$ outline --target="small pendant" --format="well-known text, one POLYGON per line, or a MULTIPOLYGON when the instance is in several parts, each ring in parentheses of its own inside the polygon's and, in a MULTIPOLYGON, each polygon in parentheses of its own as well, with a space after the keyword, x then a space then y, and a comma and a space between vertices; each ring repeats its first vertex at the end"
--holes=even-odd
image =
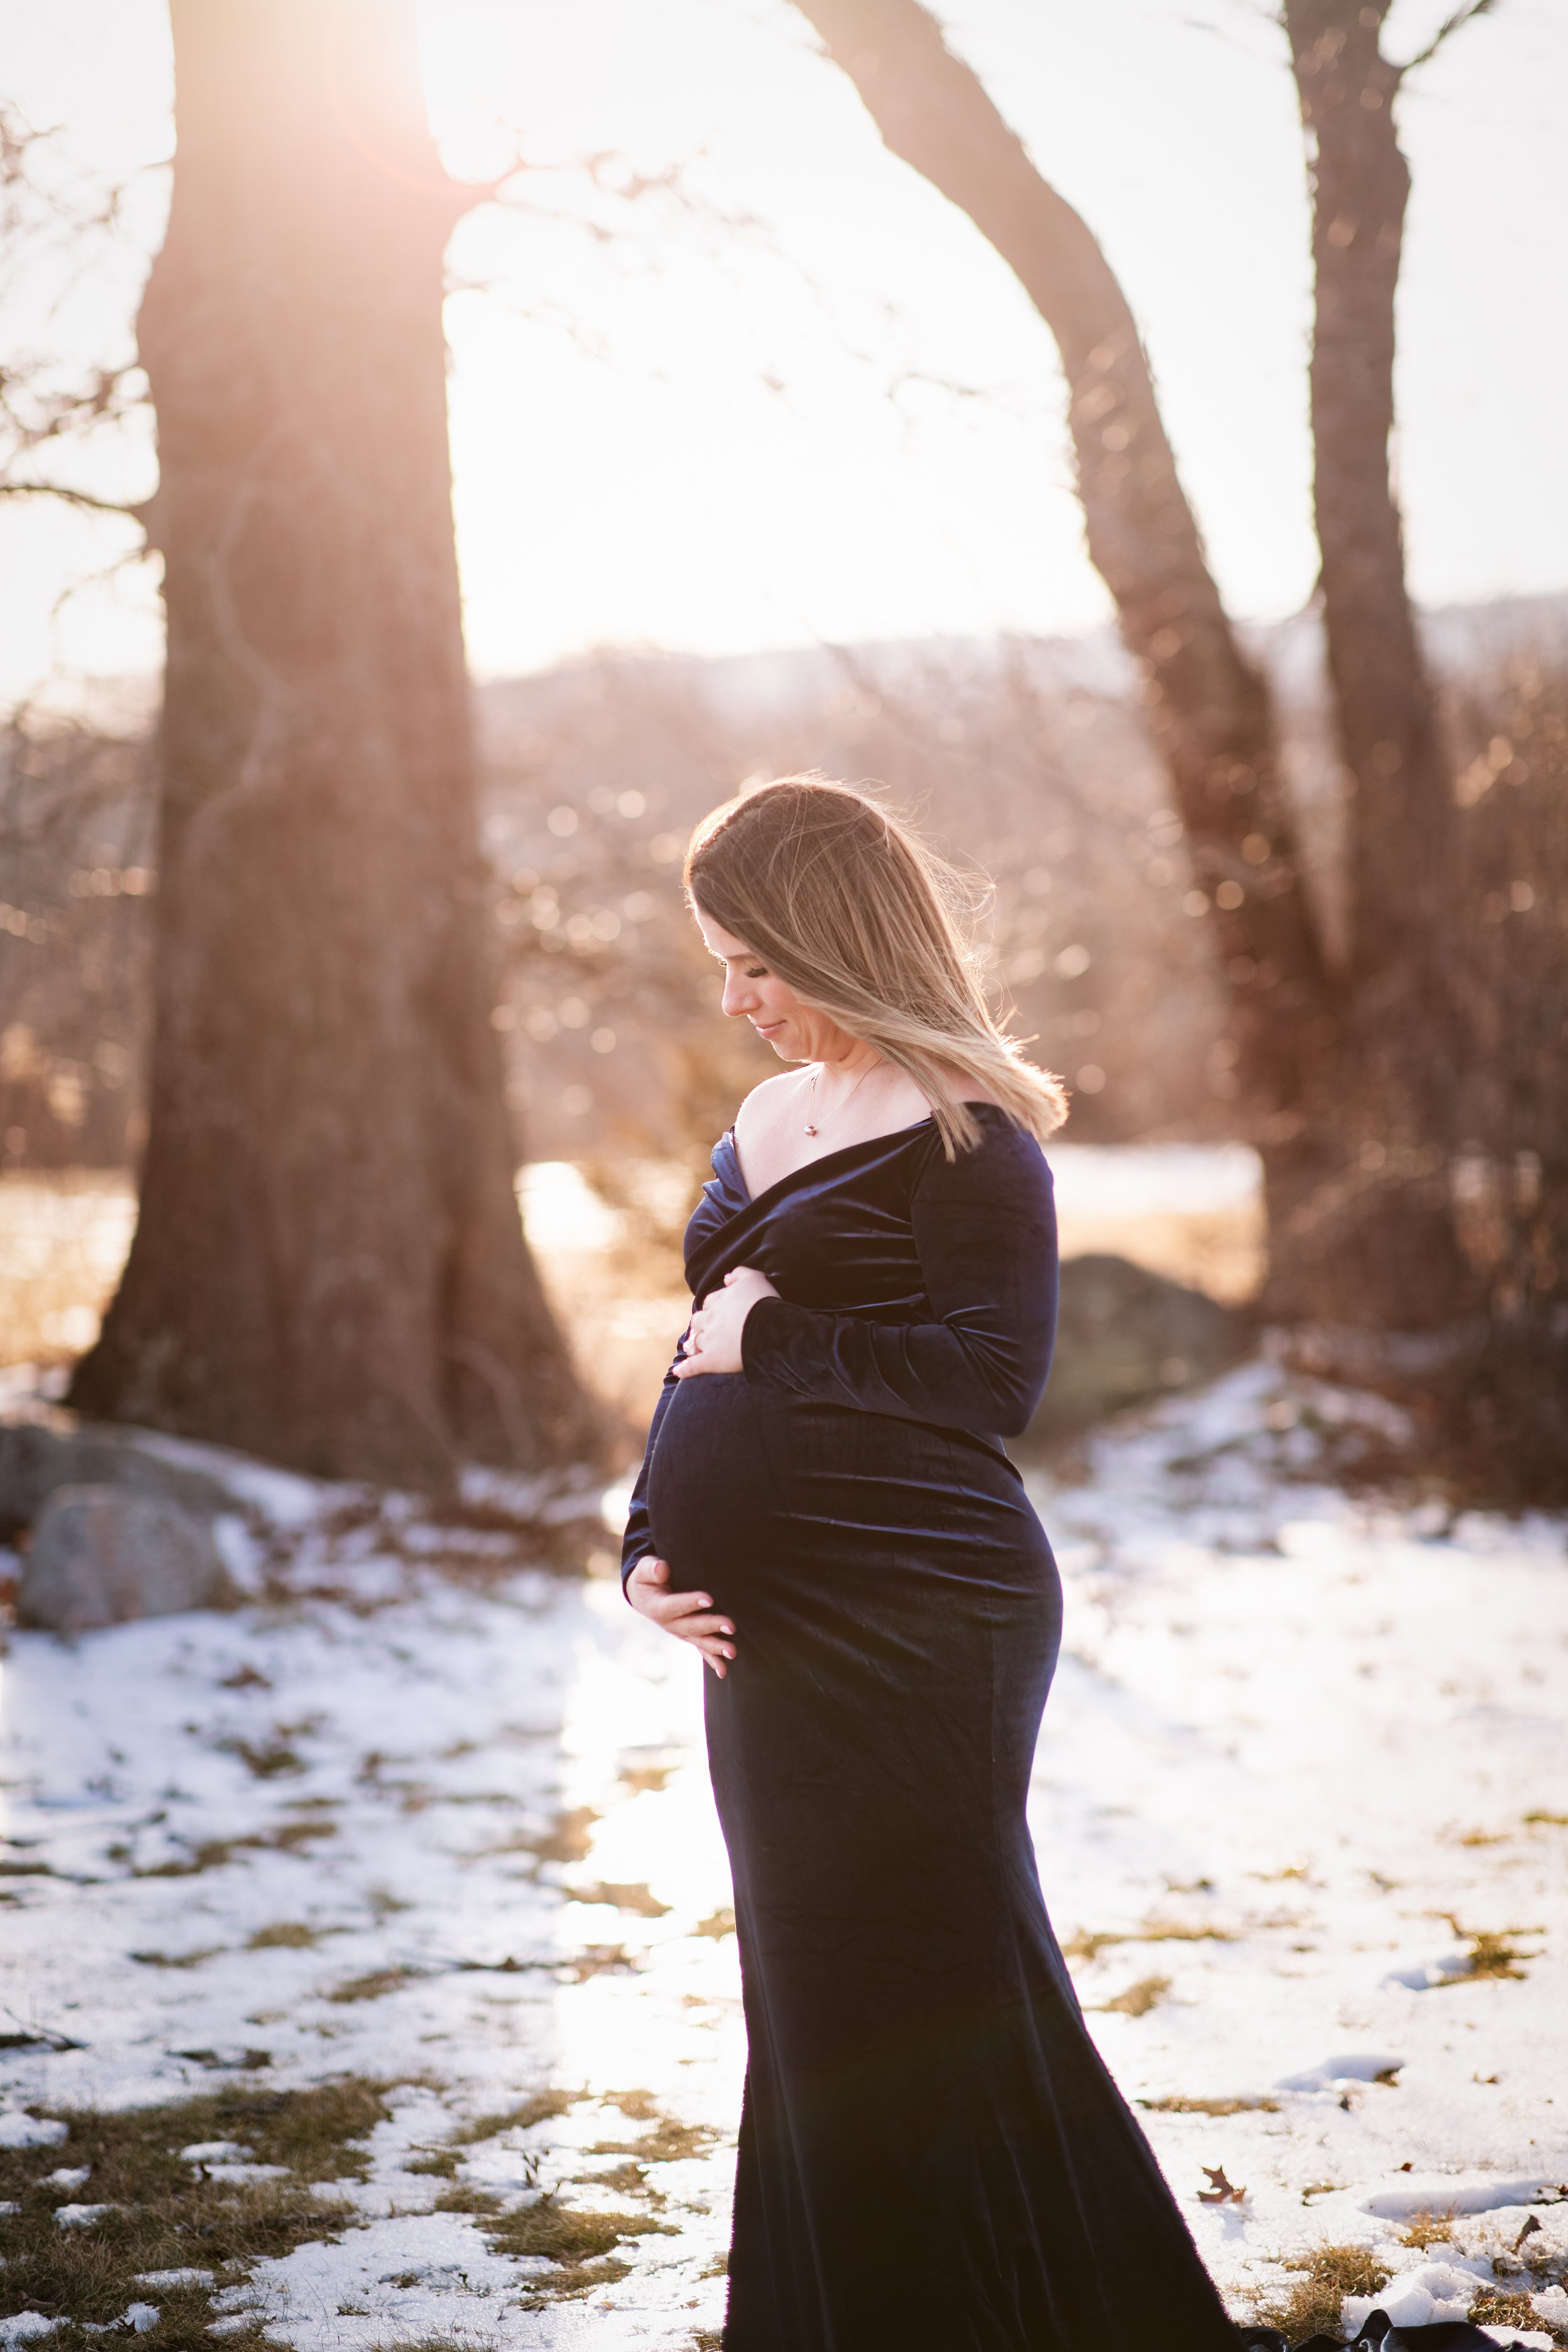
POLYGON ((807 1123, 805 1128, 805 1133, 809 1137, 816 1137, 818 1132, 816 1126, 807 1123))

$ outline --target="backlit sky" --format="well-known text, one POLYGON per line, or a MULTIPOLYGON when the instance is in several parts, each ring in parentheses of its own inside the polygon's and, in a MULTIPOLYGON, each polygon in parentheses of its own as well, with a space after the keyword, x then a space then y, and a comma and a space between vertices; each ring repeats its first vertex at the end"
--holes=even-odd
MULTIPOLYGON (((616 241, 595 245, 563 218, 481 211, 458 231, 453 269, 488 285, 449 301, 456 499, 470 658, 479 675, 513 673, 610 643, 720 652, 810 640, 1094 626, 1107 611, 1070 496, 1054 345, 1013 279, 965 221, 883 150, 856 99, 784 0, 424 0, 426 83, 451 169, 475 178, 497 167, 504 122, 540 163, 616 150, 647 168, 694 156, 693 190, 747 227, 643 205, 616 241)), ((1252 0, 948 0, 942 17, 1054 183, 1089 218, 1123 278, 1151 348, 1176 451, 1233 611, 1267 618, 1299 607, 1314 579, 1303 373, 1310 296, 1301 150, 1282 37, 1252 0)), ((1562 246, 1568 205, 1568 13, 1558 0, 1502 0, 1412 81, 1399 118, 1415 178, 1401 305, 1399 465, 1415 592, 1431 604, 1568 586, 1568 480, 1557 424, 1568 365, 1562 246)), ((169 152, 170 40, 160 0, 0 0, 0 85, 90 165, 114 175, 169 152)), ((53 671, 78 679, 149 670, 159 656, 155 580, 145 564, 57 601, 128 543, 124 529, 34 507, 0 511, 0 697, 11 698, 53 671)), ((134 250, 74 290, 56 329, 35 314, 0 311, 0 348, 58 332, 78 349, 122 347, 141 264, 134 250)), ((1433 0, 1395 0, 1389 47, 1415 49, 1445 11, 1433 0)), ((144 493, 151 458, 133 437, 94 486, 144 493)), ((575 201, 570 174, 530 182, 558 215, 575 201)), ((136 213, 143 249, 156 237, 162 197, 150 181, 136 213)))

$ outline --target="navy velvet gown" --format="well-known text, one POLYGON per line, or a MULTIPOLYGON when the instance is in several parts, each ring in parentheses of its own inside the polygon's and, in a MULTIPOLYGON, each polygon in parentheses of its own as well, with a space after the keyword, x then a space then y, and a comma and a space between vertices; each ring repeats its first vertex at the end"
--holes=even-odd
POLYGON ((751 1199, 729 1134, 687 1232, 687 1277, 698 1303, 735 1266, 760 1266, 781 1294, 752 1307, 743 1329, 743 1373, 666 1381, 626 1528, 626 1571, 647 1553, 668 1559, 675 1589, 705 1589, 736 1622, 738 1655, 724 1681, 704 1673, 710 1766, 733 1876, 749 2047, 729 2273, 726 2352, 1233 2352, 1237 2339, 1149 2148, 1089 2040, 1043 1903, 1024 1811, 1036 1738, 1059 1643, 1060 1590, 1048 1545, 1000 1440, 1025 1428, 1044 1388, 1054 1334, 1057 1257, 1050 1177, 1037 1144, 993 1106, 975 1106, 983 1143, 949 1163, 932 1121, 821 1157, 751 1199))

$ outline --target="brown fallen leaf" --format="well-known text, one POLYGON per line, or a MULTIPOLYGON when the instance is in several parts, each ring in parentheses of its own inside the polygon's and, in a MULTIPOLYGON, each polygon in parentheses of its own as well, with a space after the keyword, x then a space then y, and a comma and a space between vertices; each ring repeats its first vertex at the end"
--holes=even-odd
POLYGON ((1198 2201, 1208 2203, 1243 2202, 1247 2193, 1244 2187, 1237 2187, 1229 2182, 1223 2167, 1218 2168, 1203 2166, 1203 2169, 1210 2183, 1209 2190, 1198 2192, 1198 2201))
POLYGON ((1527 2240, 1532 2235, 1541 2232, 1542 2225, 1537 2218, 1532 2214, 1527 2217, 1514 2242, 1512 2250, 1515 2253, 1519 2252, 1527 2240))

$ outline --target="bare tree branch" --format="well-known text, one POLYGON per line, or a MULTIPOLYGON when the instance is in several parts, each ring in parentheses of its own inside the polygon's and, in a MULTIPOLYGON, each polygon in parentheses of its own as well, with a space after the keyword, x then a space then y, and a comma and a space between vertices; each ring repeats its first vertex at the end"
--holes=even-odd
POLYGON ((38 497, 53 499, 85 510, 121 516, 137 521, 141 520, 141 508, 131 503, 108 500, 67 486, 43 483, 0 481, 0 499, 38 497))
POLYGON ((1456 8, 1439 27, 1426 46, 1396 69, 1402 77, 1430 60, 1451 36, 1479 16, 1491 13, 1496 0, 1467 0, 1467 4, 1456 8))

